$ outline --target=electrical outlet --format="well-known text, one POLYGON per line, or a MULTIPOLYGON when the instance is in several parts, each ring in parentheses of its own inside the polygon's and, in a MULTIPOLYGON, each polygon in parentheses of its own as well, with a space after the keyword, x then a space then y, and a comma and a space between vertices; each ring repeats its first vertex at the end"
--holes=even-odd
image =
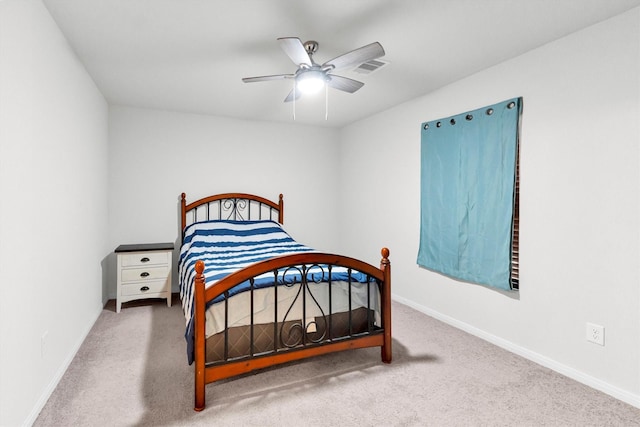
POLYGON ((604 346, 604 328, 603 326, 591 323, 586 323, 586 337, 587 341, 603 346, 604 346))

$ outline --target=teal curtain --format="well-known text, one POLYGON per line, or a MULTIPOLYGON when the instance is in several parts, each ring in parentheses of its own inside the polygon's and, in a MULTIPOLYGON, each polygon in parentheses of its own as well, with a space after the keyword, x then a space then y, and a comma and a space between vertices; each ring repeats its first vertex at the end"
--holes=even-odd
POLYGON ((518 134, 523 98, 515 98, 489 106, 450 117, 423 123, 421 134, 421 220, 420 243, 417 262, 421 266, 457 279, 507 290, 511 289, 510 281, 511 263, 511 246, 514 203, 515 172, 518 149, 518 134))

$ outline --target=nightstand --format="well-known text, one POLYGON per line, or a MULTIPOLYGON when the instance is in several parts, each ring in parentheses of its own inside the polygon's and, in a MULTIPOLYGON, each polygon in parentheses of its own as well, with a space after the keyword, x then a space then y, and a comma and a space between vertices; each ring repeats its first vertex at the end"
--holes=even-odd
POLYGON ((139 299, 156 298, 167 298, 167 307, 171 307, 171 280, 173 243, 156 243, 152 244, 142 244, 120 245, 115 251, 117 258, 117 288, 116 313, 120 312, 122 303, 139 299))

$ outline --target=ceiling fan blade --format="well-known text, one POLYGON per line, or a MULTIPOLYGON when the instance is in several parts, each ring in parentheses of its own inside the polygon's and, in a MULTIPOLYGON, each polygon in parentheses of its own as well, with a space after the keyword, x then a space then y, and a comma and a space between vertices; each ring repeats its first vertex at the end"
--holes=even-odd
POLYGON ((296 66, 300 66, 300 64, 305 64, 311 66, 312 62, 310 57, 300 39, 295 37, 286 37, 277 39, 280 43, 280 45, 283 50, 296 65, 296 66))
POLYGON ((301 95, 300 91, 298 91, 292 90, 285 99, 284 102, 290 102, 294 100, 294 99, 297 100, 299 99, 301 95), (295 98, 294 96, 295 93, 295 98))
POLYGON ((329 66, 333 66, 333 70, 337 70, 346 68, 350 68, 371 60, 384 56, 385 52, 381 44, 377 42, 375 42, 344 54, 326 62, 322 66, 323 69, 329 66))
POLYGON ((262 76, 242 78, 242 81, 246 83, 255 82, 269 81, 276 80, 280 80, 293 78, 296 76, 293 74, 280 74, 278 75, 274 75, 262 76))
POLYGON ((327 85, 333 88, 350 93, 353 93, 362 87, 365 83, 341 76, 333 75, 328 75, 329 78, 327 82, 327 85))

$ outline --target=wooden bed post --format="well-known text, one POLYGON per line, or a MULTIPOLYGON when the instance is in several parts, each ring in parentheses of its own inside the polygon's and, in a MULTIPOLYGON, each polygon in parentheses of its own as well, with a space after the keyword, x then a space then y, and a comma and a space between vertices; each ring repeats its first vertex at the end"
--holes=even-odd
POLYGON ((380 268, 384 274, 384 283, 382 291, 382 307, 383 317, 382 321, 384 330, 384 343, 381 349, 381 358, 384 363, 391 363, 392 359, 391 311, 391 266, 388 258, 390 252, 388 248, 384 247, 381 251, 382 258, 380 264, 380 268))
POLYGON ((195 376, 194 380, 195 386, 195 404, 194 409, 201 412, 205 407, 205 321, 204 317, 205 309, 205 277, 203 273, 205 266, 204 261, 198 260, 195 265, 196 274, 194 286, 195 286, 194 293, 195 302, 194 309, 194 344, 195 376))
POLYGON ((284 210, 283 199, 283 194, 280 194, 279 197, 279 215, 278 222, 281 224, 283 224, 284 219, 284 215, 283 208, 284 210))
POLYGON ((186 225, 186 194, 183 192, 181 195, 181 225, 182 241, 184 238, 184 232, 186 225))

